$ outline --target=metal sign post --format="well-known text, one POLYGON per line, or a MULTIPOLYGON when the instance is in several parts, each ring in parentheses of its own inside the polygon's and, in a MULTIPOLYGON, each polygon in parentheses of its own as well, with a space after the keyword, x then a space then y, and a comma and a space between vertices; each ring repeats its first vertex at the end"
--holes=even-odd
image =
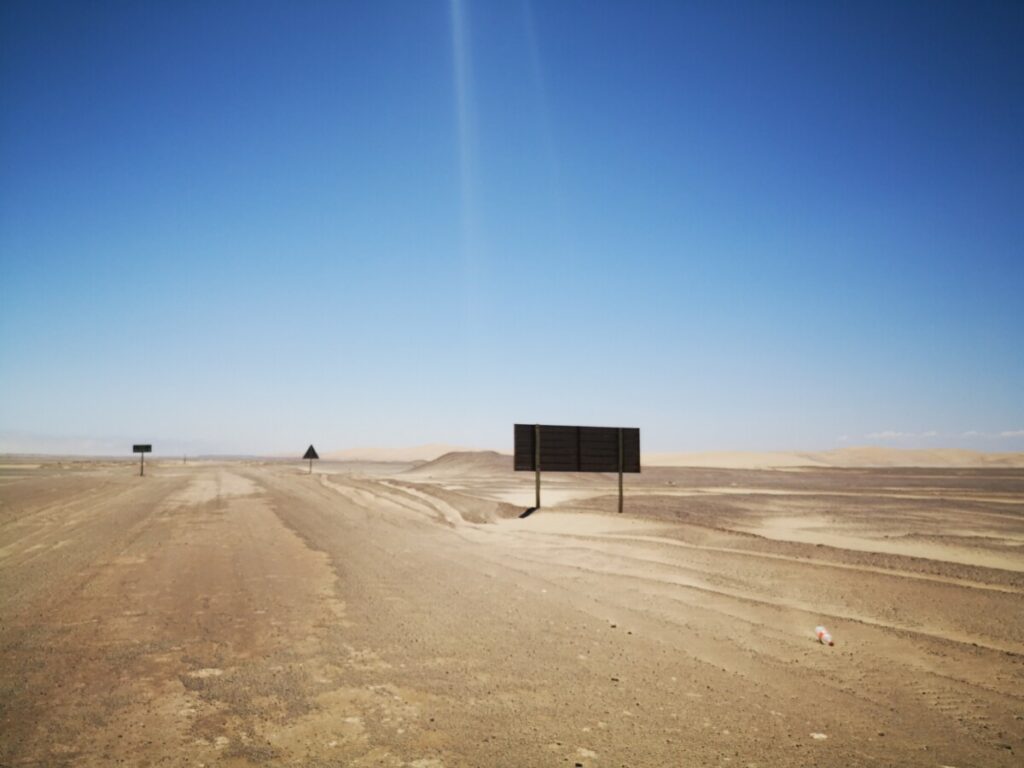
POLYGON ((140 453, 140 476, 144 476, 144 457, 145 453, 151 452, 153 447, 149 444, 133 444, 133 453, 140 453))
POLYGON ((311 444, 302 458, 309 460, 309 469, 308 474, 312 474, 312 463, 314 459, 320 459, 315 449, 312 444, 311 444))
POLYGON ((541 499, 540 494, 541 486, 540 453, 541 449, 540 426, 534 424, 534 442, 535 446, 534 455, 535 483, 535 509, 539 509, 541 505, 541 499))
POLYGON ((618 432, 618 511, 621 515, 623 511, 623 430, 619 427, 618 432))

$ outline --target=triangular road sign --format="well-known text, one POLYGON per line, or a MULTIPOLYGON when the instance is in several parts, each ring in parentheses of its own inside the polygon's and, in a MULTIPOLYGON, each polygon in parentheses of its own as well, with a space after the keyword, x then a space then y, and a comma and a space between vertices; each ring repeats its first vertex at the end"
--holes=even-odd
POLYGON ((313 445, 310 445, 302 459, 320 459, 313 445))

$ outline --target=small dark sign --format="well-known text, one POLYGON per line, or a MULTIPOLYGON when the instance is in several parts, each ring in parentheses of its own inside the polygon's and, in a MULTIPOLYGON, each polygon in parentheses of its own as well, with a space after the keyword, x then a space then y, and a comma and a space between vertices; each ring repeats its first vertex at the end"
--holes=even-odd
POLYGON ((140 454, 140 476, 144 476, 144 455, 152 451, 152 447, 151 444, 133 444, 133 452, 140 454))
POLYGON ((318 461, 319 457, 313 445, 310 445, 303 457, 304 460, 309 460, 309 472, 311 475, 312 469, 312 464, 313 460, 317 459, 318 461))
POLYGON ((514 470, 519 471, 548 471, 567 472, 640 473, 640 430, 636 428, 535 425, 516 424, 514 428, 514 470))

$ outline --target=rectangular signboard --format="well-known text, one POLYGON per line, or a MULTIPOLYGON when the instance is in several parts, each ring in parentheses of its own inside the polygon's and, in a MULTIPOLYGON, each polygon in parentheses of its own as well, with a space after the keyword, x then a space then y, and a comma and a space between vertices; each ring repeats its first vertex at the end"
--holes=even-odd
POLYGON ((152 451, 152 447, 151 444, 133 444, 133 452, 138 453, 147 453, 152 451))
POLYGON ((638 428, 535 425, 516 424, 514 428, 514 470, 521 471, 609 472, 620 472, 619 454, 621 437, 622 462, 621 472, 640 473, 640 437, 638 428), (537 451, 536 438, 539 434, 540 442, 540 467, 535 466, 537 451))

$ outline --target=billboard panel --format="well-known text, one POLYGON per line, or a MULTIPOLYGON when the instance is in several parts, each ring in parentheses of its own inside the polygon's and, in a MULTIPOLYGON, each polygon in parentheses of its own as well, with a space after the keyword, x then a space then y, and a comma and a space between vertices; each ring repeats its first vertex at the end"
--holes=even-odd
POLYGON ((620 436, 622 453, 622 472, 640 473, 640 437, 638 428, 593 427, 516 424, 514 428, 514 469, 518 471, 534 471, 537 450, 536 435, 540 440, 540 471, 586 472, 618 472, 620 468, 619 462, 620 436))

